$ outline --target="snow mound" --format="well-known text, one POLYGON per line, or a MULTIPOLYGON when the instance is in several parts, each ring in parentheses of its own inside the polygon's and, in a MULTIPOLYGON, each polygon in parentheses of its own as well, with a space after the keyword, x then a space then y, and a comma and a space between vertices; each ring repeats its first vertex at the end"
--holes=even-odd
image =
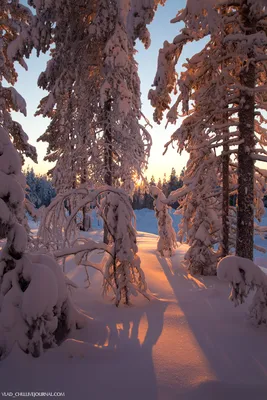
POLYGON ((220 261, 217 268, 217 275, 219 279, 229 282, 232 288, 230 296, 230 300, 232 300, 236 306, 243 303, 248 296, 251 290, 256 290, 252 303, 249 309, 249 317, 254 324, 259 325, 263 324, 267 326, 267 275, 254 263, 251 260, 236 256, 227 256, 220 261))

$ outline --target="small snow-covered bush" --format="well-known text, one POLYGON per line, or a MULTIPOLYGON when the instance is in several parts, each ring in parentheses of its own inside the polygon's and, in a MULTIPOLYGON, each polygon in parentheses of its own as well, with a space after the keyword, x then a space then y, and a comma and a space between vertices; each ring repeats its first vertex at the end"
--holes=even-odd
POLYGON ((147 287, 144 274, 141 268, 136 239, 136 231, 133 225, 134 214, 127 194, 121 189, 117 189, 107 186, 95 190, 83 188, 68 192, 61 196, 57 196, 47 209, 44 215, 39 231, 39 239, 44 241, 47 246, 50 241, 56 244, 58 231, 56 227, 57 223, 57 217, 61 211, 65 201, 75 193, 78 195, 82 194, 83 197, 67 220, 58 236, 60 249, 53 253, 58 258, 63 258, 70 254, 75 255, 75 261, 78 264, 95 268, 103 274, 103 290, 105 294, 111 290, 114 294, 116 307, 121 303, 129 305, 131 295, 137 295, 138 292, 147 297, 146 290, 147 287), (108 231, 109 237, 109 244, 98 243, 90 239, 75 237, 74 233, 76 228, 76 224, 75 219, 77 214, 82 208, 99 199, 104 195, 105 196, 98 205, 100 214, 104 221, 108 231), (101 251, 105 253, 101 264, 95 264, 90 260, 90 256, 93 250, 101 251))
POLYGON ((233 301, 235 306, 244 303, 246 298, 251 290, 257 290, 253 298, 252 303, 249 308, 249 318, 254 324, 258 325, 262 324, 267 325, 267 276, 258 266, 248 259, 236 256, 227 256, 218 263, 217 274, 219 279, 229 282, 232 288, 230 296, 230 300, 233 301))
MULTIPOLYGON (((16 263, 16 267, 7 273, 2 277, 1 292, 0 335, 1 339, 0 350, 0 357, 5 357, 11 349, 14 343, 17 342, 22 350, 36 357, 40 356, 44 349, 56 346, 62 342, 72 328, 81 328, 83 325, 83 317, 74 307, 69 296, 64 276, 59 266, 52 257, 45 255, 38 255, 24 254, 16 263)), ((3 261, 0 266, 3 267, 3 261)))
POLYGON ((166 198, 164 194, 158 187, 154 186, 150 186, 150 193, 154 199, 154 207, 155 213, 158 223, 158 229, 159 239, 157 245, 157 249, 162 256, 166 255, 170 257, 172 256, 174 251, 177 247, 176 233, 175 232, 172 225, 172 219, 169 213, 169 207, 166 203, 166 198))
POLYGON ((28 237, 26 229, 23 225, 24 215, 24 194, 20 183, 21 169, 21 161, 19 156, 12 144, 6 131, 0 127, 0 233, 1 239, 6 238, 6 243, 0 255, 0 358, 4 358, 12 348, 13 344, 17 341, 22 350, 35 356, 39 356, 45 348, 54 347, 62 341, 72 327, 82 325, 82 318, 73 306, 69 297, 64 276, 56 262, 51 257, 43 255, 36 255, 26 252, 28 237))

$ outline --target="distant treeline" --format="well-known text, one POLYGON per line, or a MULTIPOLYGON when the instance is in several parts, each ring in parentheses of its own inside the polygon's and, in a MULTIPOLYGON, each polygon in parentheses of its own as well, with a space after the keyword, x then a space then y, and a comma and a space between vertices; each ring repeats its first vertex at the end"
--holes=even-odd
POLYGON ((46 175, 36 175, 32 167, 31 169, 28 168, 24 173, 26 180, 27 185, 26 190, 26 196, 29 201, 36 207, 34 208, 39 208, 42 206, 48 206, 53 198, 56 196, 56 192, 54 186, 53 188, 52 180, 48 179, 46 175))
MULTIPOLYGON (((52 184, 52 180, 45 175, 37 175, 32 168, 28 168, 24 173, 27 185, 26 192, 26 196, 36 208, 40 208, 42 206, 48 206, 52 200, 56 195, 56 191, 52 184)), ((183 186, 184 168, 179 177, 177 176, 174 168, 172 168, 169 178, 167 179, 165 173, 163 180, 159 179, 157 183, 153 175, 148 185, 156 185, 162 190, 167 198, 171 192, 183 186)), ((136 186, 132 201, 133 209, 142 209, 144 208, 153 209, 153 198, 150 196, 148 186, 144 184, 136 186)), ((230 204, 236 206, 236 195, 230 197, 230 204)), ((267 207, 267 196, 263 198, 264 206, 267 207)), ((175 210, 179 205, 177 202, 171 205, 175 210)))
MULTIPOLYGON (((171 173, 168 180, 165 173, 163 180, 159 179, 157 183, 156 182, 154 176, 152 176, 149 185, 153 185, 157 186, 162 190, 166 197, 173 191, 183 186, 184 168, 182 171, 179 177, 178 177, 174 168, 172 168, 171 173)), ((153 209, 153 199, 149 193, 149 188, 144 183, 140 185, 136 186, 133 196, 133 202, 132 200, 133 209, 142 209, 144 208, 153 209)), ((175 210, 178 206, 177 202, 171 205, 175 210)))

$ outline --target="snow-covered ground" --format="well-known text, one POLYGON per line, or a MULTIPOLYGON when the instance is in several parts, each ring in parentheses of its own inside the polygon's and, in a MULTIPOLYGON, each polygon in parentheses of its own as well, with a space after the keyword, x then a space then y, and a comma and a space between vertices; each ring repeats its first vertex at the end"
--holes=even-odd
MULTIPOLYGON (((83 329, 70 334, 70 338, 58 348, 46 352, 43 357, 36 359, 23 353, 18 347, 14 348, 9 357, 0 363, 0 392, 65 392, 65 398, 72 400, 100 400, 104 399, 117 400, 167 400, 171 399, 192 400, 252 400, 267 400, 267 329, 251 326, 244 317, 250 302, 237 308, 228 300, 229 286, 215 277, 198 278, 190 276, 180 263, 186 250, 185 244, 179 247, 172 259, 166 259, 159 256, 156 251, 157 237, 155 233, 157 229, 153 211, 141 210, 136 213, 137 221, 139 254, 152 297, 150 302, 141 297, 134 299, 133 306, 116 308, 109 299, 103 299, 101 295, 101 275, 96 271, 90 271, 91 287, 86 288, 84 267, 74 267, 73 259, 69 258, 66 267, 67 276, 80 286, 73 291, 73 298, 75 302, 88 317, 88 325, 83 329)), ((100 237, 101 231, 95 230, 91 234, 95 238, 100 237)), ((265 262, 265 257, 261 255, 263 265, 265 262)))
MULTIPOLYGON (((157 228, 157 221, 154 215, 155 214, 153 210, 144 209, 135 211, 136 217, 136 226, 138 231, 146 232, 156 234, 158 233, 157 228)), ((254 240, 256 245, 260 246, 266 249, 266 255, 258 250, 254 249, 254 261, 260 266, 267 269, 267 240, 263 240, 262 238, 257 235, 254 240)), ((182 216, 174 214, 174 210, 170 211, 173 221, 173 226, 177 233, 178 230, 178 226, 182 216)), ((267 211, 259 224, 261 226, 267 226, 267 211)))

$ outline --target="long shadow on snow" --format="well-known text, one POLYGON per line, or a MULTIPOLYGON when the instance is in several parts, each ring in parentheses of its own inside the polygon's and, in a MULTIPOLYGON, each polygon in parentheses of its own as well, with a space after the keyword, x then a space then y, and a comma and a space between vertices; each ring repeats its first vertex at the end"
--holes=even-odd
POLYGON ((157 384, 152 355, 153 348, 160 336, 163 328, 163 319, 167 303, 152 301, 146 305, 134 307, 122 307, 118 309, 111 305, 100 303, 88 312, 99 321, 89 321, 88 327, 76 332, 75 339, 65 342, 60 348, 46 352, 44 356, 36 360, 18 351, 25 372, 21 373, 21 366, 17 363, 16 352, 6 359, 0 366, 1 378, 0 391, 47 391, 51 392, 58 391, 65 391, 65 400, 85 400, 89 399, 96 400, 108 399, 113 400, 132 400, 141 399, 154 400, 158 399, 157 384), (96 329, 93 335, 88 335, 89 331, 96 329), (105 325, 109 328, 100 334, 105 325), (101 344, 105 347, 95 347, 94 344, 101 344), (97 331, 101 337, 98 341, 97 331))
POLYGON ((183 393, 179 394, 179 400, 198 400, 202 399, 209 400, 249 400, 253 399, 258 400, 266 400, 266 385, 253 385, 245 384, 241 386, 237 384, 231 384, 223 382, 218 382, 212 381, 210 382, 205 382, 199 385, 198 387, 189 389, 189 390, 183 393))
MULTIPOLYGON (((157 389, 157 383, 153 361, 152 351, 162 332, 164 317, 164 313, 168 303, 156 300, 153 300, 145 305, 129 307, 121 307, 117 309, 112 305, 108 305, 104 303, 95 304, 88 312, 92 318, 94 318, 108 327, 108 334, 101 358, 104 361, 105 350, 108 354, 112 350, 112 361, 107 356, 107 363, 103 362, 92 366, 94 370, 94 379, 88 378, 88 381, 93 399, 101 399, 106 397, 104 393, 110 393, 110 399, 115 400, 127 398, 127 400, 135 400, 141 396, 142 399, 155 400, 158 398, 157 389)), ((86 332, 82 333, 85 341, 86 332)), ((100 342, 104 343, 104 337, 100 342)))
POLYGON ((256 400, 267 400, 267 358, 265 349, 267 345, 267 330, 255 328, 245 321, 245 315, 248 305, 244 305, 234 308, 233 304, 227 299, 230 289, 225 283, 221 282, 215 277, 191 277, 183 267, 175 268, 169 266, 165 258, 157 257, 177 299, 178 303, 185 315, 189 326, 218 380, 219 381, 206 383, 183 395, 180 399, 201 399, 205 394, 205 399, 234 399, 238 398, 251 399, 251 393, 256 400))

